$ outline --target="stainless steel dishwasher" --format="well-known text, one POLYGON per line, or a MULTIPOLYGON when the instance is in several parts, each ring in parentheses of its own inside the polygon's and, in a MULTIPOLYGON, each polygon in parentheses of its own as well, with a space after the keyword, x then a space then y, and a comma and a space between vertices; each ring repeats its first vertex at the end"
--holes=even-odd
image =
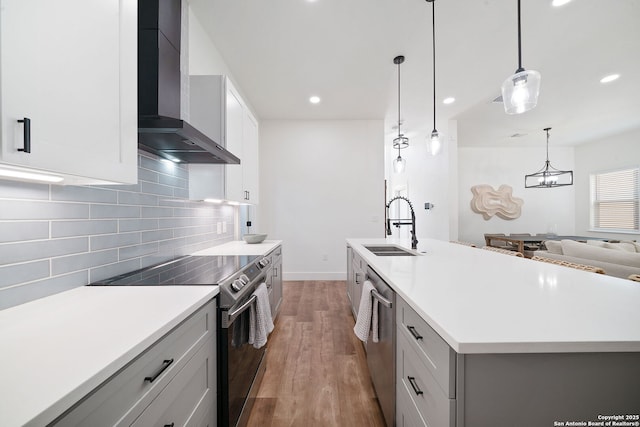
POLYGON ((371 291, 372 304, 377 301, 378 314, 379 341, 374 344, 370 330, 366 346, 369 371, 387 426, 393 427, 395 419, 395 373, 396 369, 395 360, 396 334, 395 336, 396 325, 395 292, 371 267, 367 266, 367 280, 371 281, 375 289, 371 291))

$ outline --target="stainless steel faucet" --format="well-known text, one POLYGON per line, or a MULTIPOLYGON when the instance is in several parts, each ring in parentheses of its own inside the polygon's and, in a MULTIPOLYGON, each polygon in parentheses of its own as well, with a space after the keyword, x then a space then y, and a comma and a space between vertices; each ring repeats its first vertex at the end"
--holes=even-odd
POLYGON ((387 235, 392 235, 391 228, 392 220, 394 226, 398 228, 402 225, 412 225, 411 234, 411 248, 416 250, 418 242, 416 235, 415 217, 415 213, 412 204, 408 198, 402 196, 398 196, 391 199, 386 205, 386 214, 387 218, 386 223, 386 231, 387 235), (411 213, 411 219, 393 219, 389 218, 389 208, 392 202, 397 200, 403 200, 407 202, 409 206, 411 213))

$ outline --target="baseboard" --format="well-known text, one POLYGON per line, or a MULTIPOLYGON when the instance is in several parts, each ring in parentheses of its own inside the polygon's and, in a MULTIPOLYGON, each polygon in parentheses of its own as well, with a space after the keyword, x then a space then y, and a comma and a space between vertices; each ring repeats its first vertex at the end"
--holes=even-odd
POLYGON ((288 281, 320 280, 333 281, 342 281, 346 280, 347 276, 346 272, 283 272, 283 280, 288 281))

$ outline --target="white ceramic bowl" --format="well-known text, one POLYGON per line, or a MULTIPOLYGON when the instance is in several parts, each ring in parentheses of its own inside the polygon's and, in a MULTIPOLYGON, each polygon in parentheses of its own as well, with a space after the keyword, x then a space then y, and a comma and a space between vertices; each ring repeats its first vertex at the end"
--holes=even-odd
POLYGON ((247 244, 253 244, 260 243, 266 239, 267 235, 268 234, 244 234, 243 238, 247 244))

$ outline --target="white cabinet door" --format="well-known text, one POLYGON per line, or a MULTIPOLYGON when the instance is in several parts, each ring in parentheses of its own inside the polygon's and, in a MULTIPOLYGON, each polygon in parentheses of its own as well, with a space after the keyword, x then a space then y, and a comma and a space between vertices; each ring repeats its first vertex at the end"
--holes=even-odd
POLYGON ((189 166, 190 179, 189 184, 190 198, 194 200, 218 199, 243 203, 259 204, 258 122, 246 105, 242 98, 229 79, 223 76, 192 76, 190 80, 191 92, 190 98, 191 120, 193 125, 201 129, 214 139, 224 140, 225 148, 242 159, 240 165, 225 165, 193 164, 189 166), (225 105, 221 112, 220 104, 225 105))
POLYGON ((248 109, 245 109, 243 124, 243 142, 242 153, 243 175, 242 180, 244 201, 254 204, 259 204, 259 166, 258 162, 259 158, 258 145, 258 123, 248 109))
POLYGON ((241 98, 229 79, 227 79, 226 106, 226 149, 232 153, 237 153, 241 158, 241 165, 225 165, 226 175, 226 199, 236 201, 244 201, 243 184, 243 171, 245 160, 243 156, 243 130, 244 104, 241 98))
POLYGON ((137 176, 137 3, 115 0, 2 0, 0 11, 0 85, 2 118, 1 123, 1 163, 54 172, 66 177, 65 182, 73 185, 106 182, 136 183, 137 176), (31 153, 20 151, 24 143, 24 124, 17 121, 30 118, 31 153))

